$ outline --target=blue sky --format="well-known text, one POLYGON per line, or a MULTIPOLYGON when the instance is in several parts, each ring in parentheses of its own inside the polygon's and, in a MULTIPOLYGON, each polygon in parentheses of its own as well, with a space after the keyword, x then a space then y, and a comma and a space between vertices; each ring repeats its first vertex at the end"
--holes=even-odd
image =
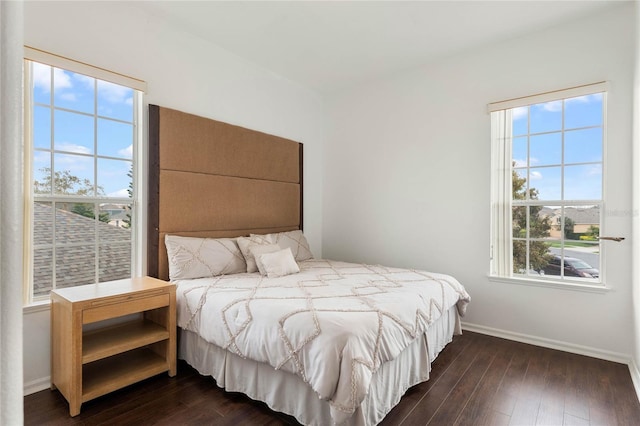
POLYGON ((555 101, 513 109, 513 142, 512 157, 519 175, 526 178, 527 169, 522 167, 529 166, 530 186, 537 189, 541 200, 561 200, 562 194, 561 168, 563 157, 563 117, 564 121, 564 199, 585 200, 602 199, 602 140, 603 100, 602 93, 566 99, 562 101, 555 101))
POLYGON ((97 160, 97 185, 103 188, 105 195, 116 197, 128 197, 127 190, 130 180, 127 174, 131 166, 133 139, 133 89, 102 81, 97 82, 94 78, 54 68, 52 77, 51 67, 33 62, 33 83, 34 105, 33 109, 34 169, 34 179, 42 180, 42 167, 50 167, 52 155, 56 171, 71 170, 73 175, 87 179, 94 184, 95 163, 94 156, 97 160), (54 131, 51 135, 51 106, 53 100, 54 131), (97 109, 97 117, 93 117, 97 109))

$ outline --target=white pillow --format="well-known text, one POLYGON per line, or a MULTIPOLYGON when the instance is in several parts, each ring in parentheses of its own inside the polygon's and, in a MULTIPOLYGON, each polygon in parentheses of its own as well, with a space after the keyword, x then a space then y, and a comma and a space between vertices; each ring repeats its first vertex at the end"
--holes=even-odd
POLYGON ((254 256, 251 254, 250 249, 255 246, 262 245, 272 244, 272 241, 265 235, 252 235, 249 237, 239 237, 237 240, 238 245, 246 263, 246 272, 254 272, 258 271, 254 256))
POLYGON ((256 257, 257 262, 262 265, 266 275, 270 278, 279 277, 299 272, 300 270, 294 258, 290 249, 286 248, 272 253, 257 254, 256 257))
POLYGON ((264 245, 256 245, 252 246, 249 250, 252 256, 254 257, 257 268, 261 275, 267 275, 260 260, 258 255, 269 253, 273 253, 282 249, 276 244, 266 244, 264 245))
POLYGON ((299 230, 268 234, 265 236, 273 243, 277 244, 282 248, 290 248, 295 260, 298 262, 310 259, 313 259, 313 255, 311 251, 308 243, 302 231, 299 230))
POLYGON ((165 235, 165 243, 168 256, 169 276, 170 280, 203 278, 226 274, 240 273, 246 271, 246 263, 234 238, 223 238, 219 239, 186 237, 171 235, 165 235))

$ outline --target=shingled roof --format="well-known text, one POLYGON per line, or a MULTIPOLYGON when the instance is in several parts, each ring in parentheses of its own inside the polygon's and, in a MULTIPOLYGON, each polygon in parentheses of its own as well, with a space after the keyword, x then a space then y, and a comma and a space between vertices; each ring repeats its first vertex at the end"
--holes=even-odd
MULTIPOLYGON (((565 216, 573 220, 575 224, 596 225, 600 224, 600 210, 599 205, 587 208, 583 208, 565 207, 565 216)), ((544 217, 545 216, 553 218, 557 219, 555 223, 559 223, 559 219, 561 215, 561 209, 553 209, 545 207, 539 211, 539 215, 544 217)))
MULTIPOLYGON (((95 240, 96 224, 94 219, 61 209, 55 209, 56 237, 56 287, 60 288, 92 283, 95 282, 95 240)), ((99 282, 101 282, 131 277, 131 230, 107 224, 99 221, 97 225, 99 260, 99 282)), ((34 296, 45 296, 52 288, 52 238, 53 207, 47 203, 34 203, 34 279, 34 296)))
POLYGON ((588 225, 600 223, 600 211, 599 206, 595 206, 590 208, 577 208, 565 207, 565 215, 573 220, 575 224, 584 224, 588 225))

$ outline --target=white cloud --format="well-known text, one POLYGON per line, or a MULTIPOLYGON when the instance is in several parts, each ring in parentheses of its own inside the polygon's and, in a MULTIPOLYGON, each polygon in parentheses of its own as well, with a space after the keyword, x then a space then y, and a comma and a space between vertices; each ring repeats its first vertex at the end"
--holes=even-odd
POLYGON ((129 194, 127 189, 125 188, 126 189, 121 189, 117 191, 106 194, 110 197, 125 198, 129 198, 129 194))
POLYGON ((599 166, 595 165, 591 167, 590 167, 586 174, 589 176, 593 176, 602 175, 602 168, 599 166))
POLYGON ((538 171, 531 171, 530 174, 530 180, 540 180, 543 178, 542 174, 538 171))
POLYGON ((50 93, 51 75, 50 67, 37 63, 33 63, 33 79, 34 87, 38 88, 46 93, 50 93))
POLYGON ((93 157, 65 154, 56 154, 54 158, 54 167, 56 171, 69 170, 72 174, 81 178, 87 178, 92 181, 93 169, 93 157))
POLYGON ((49 152, 38 151, 34 151, 34 164, 37 164, 42 165, 45 167, 50 167, 51 155, 49 152))
POLYGON ((553 112, 557 112, 562 110, 563 102, 560 100, 557 101, 553 101, 542 104, 542 108, 546 111, 553 112))
POLYGON ((73 87, 69 74, 64 71, 60 69, 54 68, 54 90, 59 90, 71 88, 73 87))
POLYGON ((98 81, 98 89, 99 97, 105 100, 110 103, 127 103, 131 97, 132 89, 112 83, 104 81, 98 81))
POLYGON ((602 96, 601 94, 590 94, 592 95, 587 95, 575 97, 573 98, 569 98, 564 101, 567 103, 589 103, 593 101, 600 101, 602 96))
MULTIPOLYGON (((35 87, 41 90, 45 93, 50 93, 51 85, 51 67, 49 66, 37 63, 33 63, 33 82, 35 87)), ((54 90, 61 90, 71 88, 72 84, 70 76, 62 70, 54 67, 54 90)))
POLYGON ((132 145, 129 145, 128 147, 118 150, 118 154, 124 157, 128 158, 132 158, 132 145))
POLYGON ((92 77, 87 76, 82 74, 74 74, 73 76, 75 80, 79 81, 82 84, 87 88, 93 90, 94 88, 95 79, 92 77))
POLYGON ((77 99, 75 94, 73 93, 64 93, 60 95, 61 100, 62 99, 71 102, 75 102, 77 99))
POLYGON ((87 147, 80 145, 75 144, 68 142, 55 142, 55 149, 60 151, 64 151, 81 154, 91 154, 91 149, 87 147))
POLYGON ((518 119, 526 117, 528 112, 528 107, 524 106, 526 107, 520 107, 512 109, 512 111, 513 117, 512 115, 513 120, 518 120, 518 119))
MULTIPOLYGON (((80 178, 86 178, 93 182, 93 171, 94 167, 93 158, 89 156, 85 156, 69 154, 54 154, 54 170, 58 171, 69 170, 73 176, 74 175, 80 178)), ((64 147, 72 150, 69 152, 86 153, 86 148, 71 144, 69 144, 69 147, 64 147)), ((60 149, 57 145, 55 149, 60 149)))
POLYGON ((588 103, 590 100, 590 96, 588 95, 584 95, 586 96, 580 96, 566 99, 565 102, 570 103, 576 102, 579 103, 588 103))

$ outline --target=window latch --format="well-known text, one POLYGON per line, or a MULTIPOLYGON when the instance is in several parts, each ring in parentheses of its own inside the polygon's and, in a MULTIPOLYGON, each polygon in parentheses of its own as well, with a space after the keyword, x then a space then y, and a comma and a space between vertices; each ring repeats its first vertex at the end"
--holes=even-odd
POLYGON ((598 237, 599 240, 606 240, 611 241, 620 242, 626 239, 624 238, 626 237, 598 237))

